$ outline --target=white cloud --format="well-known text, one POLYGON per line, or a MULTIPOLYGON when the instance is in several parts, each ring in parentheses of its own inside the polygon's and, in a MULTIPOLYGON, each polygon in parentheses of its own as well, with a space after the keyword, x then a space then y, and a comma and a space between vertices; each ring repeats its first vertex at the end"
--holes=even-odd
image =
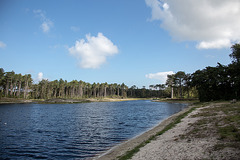
POLYGON ((5 48, 6 46, 6 44, 4 42, 0 41, 0 48, 5 48))
POLYGON ((41 72, 39 72, 36 80, 39 82, 40 81, 43 79, 43 73, 41 72))
POLYGON ((41 22, 42 20, 42 23, 40 27, 44 33, 48 33, 49 32, 52 27, 53 29, 54 24, 51 20, 47 18, 45 12, 41 10, 35 10, 33 11, 39 18, 40 16, 41 22))
POLYGON ((205 49, 214 48, 219 49, 225 47, 230 47, 231 45, 231 43, 229 39, 224 39, 226 40, 222 39, 219 39, 219 40, 207 42, 203 41, 198 44, 197 47, 199 49, 205 49))
POLYGON ((41 24, 41 28, 44 33, 48 33, 49 32, 51 27, 53 27, 53 23, 50 21, 46 21, 41 24))
POLYGON ((86 41, 83 39, 78 40, 80 41, 76 41, 75 46, 72 47, 68 49, 71 55, 72 55, 77 58, 79 63, 80 67, 85 68, 94 68, 92 69, 98 68, 103 64, 106 62, 106 58, 107 56, 111 56, 118 53, 118 49, 116 45, 113 44, 111 40, 110 40, 101 33, 98 33, 97 37, 92 36, 90 35, 86 35, 86 41))
POLYGON ((186 0, 182 1, 170 0, 145 0, 147 6, 151 7, 152 11, 152 15, 151 20, 161 20, 161 27, 169 31, 170 35, 176 40, 183 41, 195 41, 199 44, 196 47, 200 49, 221 48, 230 47, 232 44, 240 41, 240 23, 239 19, 240 15, 240 0, 229 0, 225 1, 213 0, 186 0))
POLYGON ((165 83, 167 79, 167 75, 171 75, 175 73, 172 71, 167 71, 169 72, 164 72, 152 73, 146 74, 145 77, 151 79, 155 79, 160 80, 160 83, 165 83))

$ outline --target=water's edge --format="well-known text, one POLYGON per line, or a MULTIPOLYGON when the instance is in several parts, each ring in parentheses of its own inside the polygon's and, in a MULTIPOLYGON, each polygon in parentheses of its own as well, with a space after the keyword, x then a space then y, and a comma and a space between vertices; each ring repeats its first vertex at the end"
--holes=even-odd
POLYGON ((150 137, 155 135, 162 130, 169 124, 178 116, 186 112, 192 108, 194 106, 189 105, 181 111, 172 115, 161 121, 155 126, 154 126, 148 130, 126 141, 116 145, 117 146, 114 146, 105 152, 90 159, 95 160, 113 160, 118 158, 116 157, 120 157, 123 156, 126 152, 131 150, 143 142, 149 139, 150 137))
MULTIPOLYGON (((72 104, 12 104, 0 105, 0 125, 3 126, 0 130, 1 137, 0 154, 2 159, 13 158, 46 158, 53 159, 58 158, 96 159, 107 156, 109 153, 114 152, 123 144, 128 144, 133 139, 137 139, 136 144, 128 146, 127 150, 130 150, 143 141, 137 137, 142 137, 145 133, 149 133, 166 119, 171 116, 187 107, 187 105, 177 103, 173 104, 169 103, 153 103, 148 100, 141 100, 139 101, 111 102, 96 102, 92 103, 72 104)), ((125 149, 120 149, 121 155, 125 153, 125 149)), ((149 137, 149 136, 146 137, 146 141, 149 137)))

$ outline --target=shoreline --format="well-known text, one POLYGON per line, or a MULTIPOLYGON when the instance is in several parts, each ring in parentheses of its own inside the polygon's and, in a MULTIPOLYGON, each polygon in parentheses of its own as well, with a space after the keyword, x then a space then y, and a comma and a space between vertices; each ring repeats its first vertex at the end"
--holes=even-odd
POLYGON ((170 160, 175 159, 239 159, 240 150, 240 142, 239 135, 240 137, 239 123, 240 103, 231 103, 225 101, 223 102, 209 102, 190 105, 183 110, 169 117, 161 122, 156 126, 140 135, 135 137, 112 148, 104 153, 91 159, 102 160, 125 160, 129 159, 134 160, 138 160, 153 159, 151 160, 168 159, 170 160))
POLYGON ((152 159, 150 160, 167 159, 171 160, 174 159, 228 159, 239 159, 240 150, 240 140, 239 121, 240 103, 231 103, 224 101, 226 102, 212 102, 198 105, 190 112, 180 120, 180 122, 163 134, 157 136, 149 143, 142 147, 136 152, 127 157, 132 160, 139 160, 152 159))
POLYGON ((30 103, 45 104, 66 104, 79 103, 83 103, 100 102, 112 102, 129 101, 137 100, 141 100, 143 99, 135 98, 93 98, 75 99, 67 99, 63 98, 47 99, 46 100, 40 99, 30 99, 12 98, 1 98, 0 100, 0 104, 26 104, 30 103))
POLYGON ((119 158, 123 156, 128 152, 132 150, 143 143, 147 141, 160 132, 164 130, 164 128, 168 126, 169 124, 173 123, 176 118, 181 115, 187 112, 193 108, 194 107, 196 106, 189 105, 189 106, 185 108, 181 111, 175 114, 174 114, 167 118, 162 121, 158 124, 152 128, 143 133, 132 138, 126 141, 115 146, 103 153, 92 158, 94 160, 114 160, 119 158))

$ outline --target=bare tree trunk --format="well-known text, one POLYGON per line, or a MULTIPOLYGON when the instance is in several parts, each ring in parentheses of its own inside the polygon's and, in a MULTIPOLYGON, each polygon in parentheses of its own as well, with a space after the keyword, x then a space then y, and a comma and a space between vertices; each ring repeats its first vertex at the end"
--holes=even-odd
POLYGON ((16 96, 16 89, 17 83, 16 80, 13 86, 13 95, 16 96))
POLYGON ((100 88, 98 87, 97 97, 100 97, 100 88))
POLYGON ((58 97, 57 96, 57 88, 55 88, 54 93, 54 98, 58 97))
POLYGON ((5 96, 8 96, 9 88, 9 83, 7 79, 6 89, 5 94, 5 96))
POLYGON ((105 85, 104 90, 104 97, 108 96, 107 95, 107 92, 106 91, 107 87, 105 85))
POLYGON ((10 90, 10 94, 12 97, 13 93, 13 86, 12 81, 11 79, 10 90))
POLYGON ((26 99, 28 95, 28 81, 27 79, 25 88, 24 93, 24 98, 26 99))
POLYGON ((21 81, 19 81, 18 90, 17 97, 19 98, 20 97, 21 87, 21 81))
POLYGON ((93 95, 95 99, 96 96, 96 88, 93 89, 93 95))

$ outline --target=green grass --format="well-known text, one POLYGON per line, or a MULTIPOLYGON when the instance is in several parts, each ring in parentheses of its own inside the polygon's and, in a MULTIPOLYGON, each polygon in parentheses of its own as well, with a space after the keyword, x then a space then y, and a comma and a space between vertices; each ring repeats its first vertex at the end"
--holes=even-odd
POLYGON ((173 122, 169 124, 162 130, 155 135, 152 136, 147 140, 143 142, 137 146, 133 149, 129 151, 124 155, 120 157, 117 158, 120 160, 126 160, 132 158, 134 154, 138 152, 139 151, 141 147, 143 147, 147 144, 151 142, 152 140, 156 139, 157 136, 161 135, 167 131, 171 129, 177 124, 181 122, 181 120, 194 110, 197 108, 194 107, 192 108, 175 118, 173 122))
POLYGON ((237 128, 233 125, 228 125, 224 127, 220 127, 218 128, 218 132, 220 136, 219 140, 220 138, 220 140, 223 139, 227 139, 231 141, 239 141, 240 143, 240 134, 238 128, 237 128))
POLYGON ((186 135, 181 135, 181 138, 191 137, 196 138, 204 138, 204 136, 216 136, 218 140, 217 144, 213 147, 213 150, 220 150, 226 148, 224 147, 240 148, 240 103, 230 104, 226 104, 226 101, 224 105, 224 103, 220 104, 215 103, 209 104, 213 106, 208 108, 204 108, 200 113, 193 116, 191 117, 200 117, 202 118, 195 123, 191 125, 193 130, 189 131, 186 135), (210 133, 211 135, 208 134, 210 133))

